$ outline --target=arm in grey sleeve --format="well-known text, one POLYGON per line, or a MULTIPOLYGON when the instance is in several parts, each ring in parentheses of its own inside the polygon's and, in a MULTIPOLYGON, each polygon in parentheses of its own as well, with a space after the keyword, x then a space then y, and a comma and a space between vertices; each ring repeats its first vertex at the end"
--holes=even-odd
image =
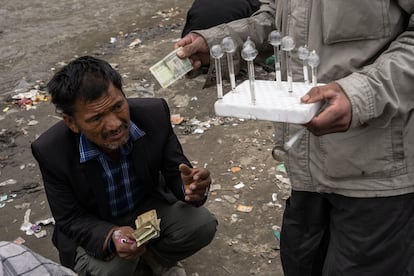
POLYGON ((414 106, 414 95, 413 91, 414 83, 414 1, 406 0, 397 1, 400 6, 408 15, 407 23, 404 25, 405 29, 395 38, 386 50, 382 52, 374 62, 358 71, 353 73, 346 77, 337 81, 348 96, 352 104, 353 117, 351 127, 358 126, 362 124, 367 123, 380 127, 386 127, 393 118, 397 116, 409 116, 414 106))

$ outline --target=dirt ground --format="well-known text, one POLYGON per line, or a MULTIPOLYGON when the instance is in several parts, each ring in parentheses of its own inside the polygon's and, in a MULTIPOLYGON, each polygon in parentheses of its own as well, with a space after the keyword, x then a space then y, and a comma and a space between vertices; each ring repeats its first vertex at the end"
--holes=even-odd
MULTIPOLYGON (((124 80, 124 89, 128 97, 162 97, 168 101, 172 113, 184 118, 182 123, 174 127, 187 155, 195 166, 209 168, 213 179, 213 191, 205 205, 218 217, 219 225, 215 239, 210 245, 183 262, 188 275, 283 275, 280 262, 278 234, 280 230, 284 201, 289 193, 289 184, 285 174, 283 164, 273 159, 271 153, 274 143, 274 130, 272 122, 217 117, 213 111, 217 93, 215 87, 202 89, 205 76, 181 80, 163 90, 150 73, 148 68, 172 50, 174 42, 179 38, 187 10, 191 4, 190 0, 116 1, 103 0, 77 1, 35 1, 14 0, 0 5, 0 40, 10 43, 0 43, 0 215, 0 239, 11 241, 23 239, 26 246, 46 257, 58 262, 58 254, 51 242, 53 224, 43 225, 46 236, 38 238, 27 234, 20 229, 26 215, 30 209, 29 219, 31 224, 51 217, 38 167, 30 151, 30 143, 45 130, 60 119, 55 115, 53 106, 48 102, 38 102, 34 105, 20 106, 11 97, 21 92, 34 90, 42 96, 44 86, 55 70, 76 56, 87 54, 95 55, 108 61, 119 70, 124 80)), ((272 78, 263 70, 257 67, 257 78, 266 79, 272 78)), ((224 90, 229 90, 229 83, 224 82, 224 90)))

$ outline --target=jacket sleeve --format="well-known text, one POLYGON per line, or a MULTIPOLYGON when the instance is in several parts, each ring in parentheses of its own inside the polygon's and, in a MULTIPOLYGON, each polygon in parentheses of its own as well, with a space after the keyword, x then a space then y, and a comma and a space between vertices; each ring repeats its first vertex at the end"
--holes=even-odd
POLYGON ((355 127, 367 123, 379 127, 386 127, 394 117, 410 113, 414 105, 414 93, 413 93, 414 81, 414 1, 408 0, 398 0, 400 6, 408 15, 408 21, 405 29, 373 63, 350 75, 337 81, 337 82, 344 90, 351 102, 353 115, 351 127, 355 127))
POLYGON ((205 30, 198 30, 194 31, 204 37, 210 47, 215 44, 219 44, 224 37, 231 36, 237 44, 239 48, 249 36, 257 45, 259 51, 267 45, 268 34, 275 28, 275 5, 276 7, 275 0, 261 0, 262 4, 259 10, 254 13, 251 17, 239 19, 228 23, 219 25, 205 30))

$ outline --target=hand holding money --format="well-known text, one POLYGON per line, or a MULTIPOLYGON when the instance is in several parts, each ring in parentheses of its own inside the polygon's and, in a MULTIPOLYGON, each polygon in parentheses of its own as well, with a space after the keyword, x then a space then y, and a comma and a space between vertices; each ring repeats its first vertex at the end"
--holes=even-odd
POLYGON ((136 241, 137 247, 141 246, 151 239, 159 237, 160 231, 160 219, 157 218, 157 214, 155 209, 149 211, 138 216, 135 222, 136 226, 136 230, 132 233, 136 241))
POLYGON ((141 256, 146 250, 145 246, 137 247, 136 244, 135 238, 133 235, 134 229, 129 226, 122 226, 114 229, 112 236, 112 241, 115 248, 112 256, 117 255, 122 258, 129 260, 134 260, 141 256))
POLYGON ((209 47, 204 37, 196 33, 191 32, 183 38, 178 41, 174 46, 175 49, 180 48, 177 52, 177 56, 181 58, 189 58, 195 71, 203 65, 210 65, 210 58, 209 47))

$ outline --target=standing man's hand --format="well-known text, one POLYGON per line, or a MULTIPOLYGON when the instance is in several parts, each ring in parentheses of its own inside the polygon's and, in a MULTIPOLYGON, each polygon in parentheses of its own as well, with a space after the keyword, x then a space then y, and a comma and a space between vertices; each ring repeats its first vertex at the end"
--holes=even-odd
POLYGON ((200 35, 196 33, 191 32, 177 42, 174 46, 175 49, 181 47, 183 48, 177 51, 177 56, 180 58, 189 58, 195 70, 199 68, 203 65, 208 65, 210 62, 210 57, 208 45, 205 39, 200 35))
POLYGON ((301 98, 302 103, 314 103, 320 101, 325 101, 326 105, 322 112, 317 115, 309 122, 305 125, 310 132, 317 136, 320 136, 326 134, 338 132, 343 132, 349 129, 352 118, 352 110, 350 101, 340 86, 336 82, 332 82, 325 85, 312 88, 306 95, 301 98))
POLYGON ((191 202, 204 202, 208 194, 210 188, 211 182, 210 173, 207 169, 201 168, 191 168, 184 164, 180 164, 179 168, 184 185, 185 196, 185 200, 191 202))

